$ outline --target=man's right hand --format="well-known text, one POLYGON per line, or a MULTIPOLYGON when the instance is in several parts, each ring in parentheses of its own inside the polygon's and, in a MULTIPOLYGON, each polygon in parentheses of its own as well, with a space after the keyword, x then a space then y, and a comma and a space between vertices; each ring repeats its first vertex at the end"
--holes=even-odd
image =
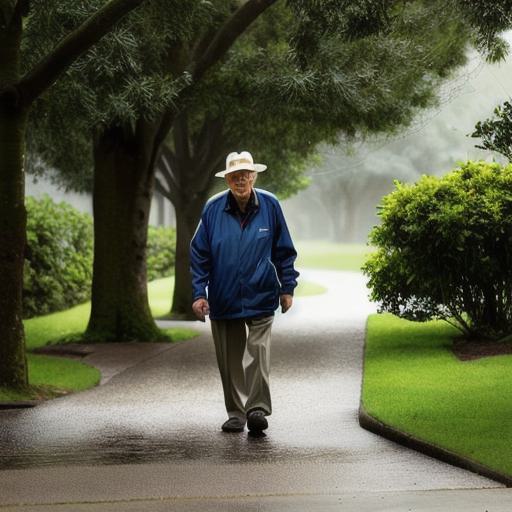
POLYGON ((200 321, 205 322, 205 315, 209 315, 209 305, 207 299, 203 298, 199 298, 192 304, 192 308, 195 314, 200 321))

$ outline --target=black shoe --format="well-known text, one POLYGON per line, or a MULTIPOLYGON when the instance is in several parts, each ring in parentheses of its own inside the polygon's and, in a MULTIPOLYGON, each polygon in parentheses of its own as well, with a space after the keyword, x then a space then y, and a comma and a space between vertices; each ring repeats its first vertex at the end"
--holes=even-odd
POLYGON ((268 424, 267 420, 265 416, 265 412, 261 409, 256 409, 248 412, 247 415, 247 423, 249 431, 262 431, 268 428, 268 424))
POLYGON ((241 432, 244 430, 245 422, 240 419, 237 417, 230 417, 222 426, 222 430, 225 432, 241 432))

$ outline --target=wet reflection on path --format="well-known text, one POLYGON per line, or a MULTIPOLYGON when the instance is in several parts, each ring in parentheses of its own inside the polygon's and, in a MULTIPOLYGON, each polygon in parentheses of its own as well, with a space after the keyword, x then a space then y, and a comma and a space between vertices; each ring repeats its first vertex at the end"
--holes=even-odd
POLYGON ((374 308, 368 303, 362 277, 357 273, 323 272, 303 272, 306 279, 328 286, 329 292, 321 296, 297 298, 293 309, 285 315, 278 314, 273 328, 271 384, 273 409, 267 437, 222 433, 219 428, 225 418, 220 382, 208 325, 196 324, 204 332, 199 338, 174 346, 152 358, 116 376, 107 384, 88 391, 50 401, 33 409, 0 411, 0 469, 67 464, 108 464, 187 460, 213 460, 217 463, 255 461, 348 460, 367 445, 369 435, 358 427, 356 418, 359 396, 363 339, 365 318, 374 308))

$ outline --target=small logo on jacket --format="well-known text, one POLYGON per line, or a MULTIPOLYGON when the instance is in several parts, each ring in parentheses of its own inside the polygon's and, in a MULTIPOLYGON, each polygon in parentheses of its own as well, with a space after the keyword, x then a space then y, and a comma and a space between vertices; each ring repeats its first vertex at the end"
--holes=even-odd
POLYGON ((269 231, 269 228, 259 228, 259 232, 264 232, 269 231))

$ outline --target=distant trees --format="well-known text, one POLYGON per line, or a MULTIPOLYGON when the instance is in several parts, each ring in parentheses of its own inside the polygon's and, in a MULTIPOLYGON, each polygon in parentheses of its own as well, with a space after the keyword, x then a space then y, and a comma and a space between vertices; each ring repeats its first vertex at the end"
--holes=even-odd
MULTIPOLYGON (((400 155, 395 155, 392 150, 386 151, 379 151, 368 141, 350 154, 344 144, 332 147, 323 147, 321 153, 321 162, 310 171, 312 182, 303 199, 308 204, 312 195, 318 196, 320 203, 314 213, 318 224, 320 214, 322 218, 323 230, 315 229, 316 237, 326 238, 339 243, 360 243, 366 241, 366 234, 363 227, 368 221, 365 215, 365 210, 372 211, 384 192, 390 192, 392 185, 392 177, 404 179, 414 174, 414 170, 408 169, 406 174, 400 167, 400 155)), ((304 233, 303 237, 311 237, 312 233, 304 233)))
MULTIPOLYGON (((476 119, 484 119, 503 95, 503 88, 512 78, 510 58, 497 68, 492 64, 483 63, 477 53, 471 52, 468 58, 468 64, 458 70, 442 86, 439 93, 440 103, 417 116, 413 123, 396 135, 368 137, 364 140, 347 141, 343 139, 335 146, 326 145, 320 148, 321 160, 306 173, 311 177, 311 185, 297 197, 286 201, 285 205, 292 228, 297 230, 304 238, 327 238, 341 242, 365 242, 369 231, 377 221, 375 205, 394 188, 393 179, 413 183, 424 173, 442 174, 462 160, 489 158, 490 154, 483 150, 482 141, 474 148, 475 140, 468 137, 474 130, 476 119), (311 205, 312 209, 304 212, 304 204, 311 205)), ((495 151, 495 158, 505 162, 495 151)))

